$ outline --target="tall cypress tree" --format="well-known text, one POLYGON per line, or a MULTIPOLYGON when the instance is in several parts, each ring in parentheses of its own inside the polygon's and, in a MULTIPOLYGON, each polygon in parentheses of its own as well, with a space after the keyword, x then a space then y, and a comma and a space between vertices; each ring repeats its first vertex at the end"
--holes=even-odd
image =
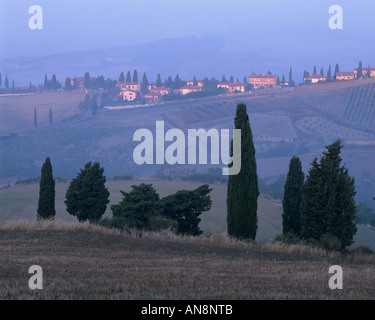
POLYGON ((175 78, 174 85, 175 89, 179 89, 180 87, 180 79, 178 73, 175 78))
POLYGON ((337 62, 336 64, 334 74, 334 78, 336 81, 337 74, 339 71, 339 66, 337 62))
POLYGON ((291 83, 293 82, 292 75, 292 67, 290 67, 289 75, 289 79, 288 82, 291 83))
POLYGON ((355 222, 355 202, 354 197, 356 193, 354 178, 349 176, 347 168, 341 165, 341 160, 340 154, 342 146, 340 140, 326 147, 327 151, 323 153, 319 164, 316 158, 312 164, 309 174, 303 187, 301 205, 302 229, 302 237, 306 239, 312 238, 319 241, 323 235, 334 236, 341 242, 341 248, 345 248, 353 243, 353 238, 357 230, 355 222))
POLYGON ((317 70, 315 64, 314 66, 313 75, 317 75, 317 70))
POLYGON ((42 167, 39 193, 39 197, 37 213, 37 219, 53 219, 56 214, 55 207, 55 181, 53 178, 52 167, 51 162, 49 157, 47 157, 42 167))
POLYGON ((119 78, 119 82, 125 82, 125 79, 124 72, 121 72, 119 78))
POLYGON ((332 78, 331 64, 329 64, 329 67, 327 73, 327 81, 330 81, 332 78))
POLYGON ((131 76, 130 71, 128 71, 126 77, 126 82, 129 82, 130 84, 131 80, 131 76))
POLYGON ((138 75, 137 70, 134 70, 133 75, 133 81, 131 82, 135 83, 138 83, 138 75))
POLYGON ((148 80, 145 72, 144 71, 141 85, 141 91, 142 93, 146 93, 148 90, 148 80))
POLYGON ((37 127, 37 112, 35 107, 34 110, 34 127, 37 127))
POLYGON ((0 72, 0 89, 2 86, 2 76, 0 72))
POLYGON ((44 83, 43 87, 45 88, 43 89, 48 89, 49 85, 48 84, 48 79, 46 74, 45 73, 44 83))
POLYGON ((49 124, 52 124, 53 123, 53 119, 52 110, 50 107, 49 112, 49 124))
MULTIPOLYGON (((246 105, 239 103, 237 107, 235 119, 235 129, 241 129, 241 171, 236 175, 230 175, 228 180, 227 199, 227 223, 229 235, 239 239, 255 239, 257 228, 257 202, 259 194, 256 159, 255 158, 255 150, 253 142, 253 138, 246 105)), ((231 151, 233 157, 233 142, 232 140, 231 151)))
POLYGON ((360 79, 361 78, 363 74, 362 61, 360 61, 359 64, 359 66, 357 70, 357 79, 360 79))
POLYGON ((302 170, 302 165, 299 157, 293 156, 290 162, 289 167, 287 178, 284 189, 284 195, 282 203, 283 205, 283 212, 282 216, 283 220, 282 224, 283 226, 283 233, 285 234, 290 232, 298 236, 300 235, 301 231, 301 220, 300 207, 302 192, 302 188, 304 181, 304 174, 302 170))

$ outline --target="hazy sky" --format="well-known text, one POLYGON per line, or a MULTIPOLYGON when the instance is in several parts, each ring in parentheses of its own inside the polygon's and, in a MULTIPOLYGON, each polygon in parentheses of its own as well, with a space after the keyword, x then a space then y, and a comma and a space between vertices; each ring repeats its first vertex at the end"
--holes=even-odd
POLYGON ((222 31, 245 25, 266 26, 270 24, 284 27, 289 26, 295 28, 296 32, 302 27, 319 28, 326 28, 328 33, 329 5, 342 5, 344 12, 344 31, 356 32, 373 38, 373 18, 375 11, 375 0, 354 1, 350 0, 264 0, 260 1, 248 0, 233 0, 229 1, 219 0, 139 0, 135 1, 105 0, 0 0, 1 19, 0 30, 1 57, 38 56, 66 51, 103 48, 122 45, 141 43, 168 38, 175 38, 184 36, 218 34, 222 31), (31 30, 28 26, 28 21, 31 16, 28 12, 29 6, 37 4, 43 8, 43 30, 31 30))

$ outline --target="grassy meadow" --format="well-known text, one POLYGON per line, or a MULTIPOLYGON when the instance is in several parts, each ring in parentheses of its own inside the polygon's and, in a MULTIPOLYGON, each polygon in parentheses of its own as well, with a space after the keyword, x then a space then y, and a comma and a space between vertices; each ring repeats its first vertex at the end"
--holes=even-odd
POLYGON ((0 228, 0 273, 2 280, 0 291, 0 299, 120 299, 155 300, 164 299, 310 299, 331 300, 346 299, 375 299, 375 275, 373 271, 375 256, 357 252, 347 255, 299 245, 263 244, 246 243, 232 240, 222 234, 201 238, 171 236, 149 233, 140 238, 135 235, 122 235, 106 228, 76 223, 47 223, 40 225, 25 222, 21 223, 10 223, 0 228), (43 268, 43 290, 30 290, 28 286, 28 268, 35 263, 43 268), (343 290, 330 290, 328 283, 329 279, 332 275, 327 272, 332 265, 341 265, 343 272, 343 290))

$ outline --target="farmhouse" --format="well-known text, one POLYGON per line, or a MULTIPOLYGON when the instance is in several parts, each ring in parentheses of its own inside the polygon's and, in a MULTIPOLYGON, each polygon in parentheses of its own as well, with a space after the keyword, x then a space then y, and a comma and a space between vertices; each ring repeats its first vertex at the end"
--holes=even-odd
POLYGON ((322 82, 326 81, 326 77, 323 75, 310 75, 312 76, 308 76, 304 78, 304 79, 305 82, 309 82, 314 84, 320 82, 322 82))
MULTIPOLYGON (((367 76, 370 71, 370 77, 375 77, 375 68, 362 68, 362 76, 367 76)), ((359 68, 355 68, 354 70, 354 74, 356 78, 357 77, 358 69, 359 68)))
POLYGON ((203 81, 201 80, 195 80, 197 81, 192 80, 191 81, 187 81, 187 86, 192 86, 197 85, 195 86, 203 87, 203 81))
POLYGON ((175 90, 175 92, 182 93, 180 94, 185 95, 192 92, 202 91, 202 87, 198 86, 194 86, 190 85, 191 86, 186 86, 182 87, 179 89, 175 90))
MULTIPOLYGON (((82 91, 86 89, 84 85, 84 79, 86 78, 82 77, 77 77, 76 80, 77 89, 82 91)), ((94 77, 89 77, 89 80, 92 82, 96 80, 96 78, 94 77)), ((71 86, 74 86, 74 78, 71 78, 71 86)))
POLYGON ((249 84, 251 85, 256 89, 263 87, 265 88, 272 87, 276 87, 277 85, 278 76, 274 75, 250 75, 249 78, 249 84))
POLYGON ((152 90, 144 95, 145 102, 148 104, 153 104, 159 101, 161 94, 159 92, 152 90))
POLYGON ((337 73, 336 74, 336 80, 351 80, 355 79, 355 75, 354 72, 339 72, 337 73))
POLYGON ((237 82, 235 83, 228 82, 225 82, 217 84, 217 88, 223 88, 226 92, 230 93, 241 92, 241 93, 245 92, 245 88, 246 84, 237 82))
POLYGON ((116 87, 120 89, 121 91, 128 90, 132 90, 137 92, 141 92, 140 91, 141 84, 140 83, 124 82, 118 82, 116 85, 116 87))
POLYGON ((157 87, 151 90, 152 91, 153 91, 159 94, 160 95, 170 94, 172 90, 170 88, 162 87, 157 87))
POLYGON ((120 94, 123 100, 128 101, 133 101, 137 98, 137 94, 138 92, 134 90, 129 89, 125 89, 121 91, 120 94))
POLYGON ((226 91, 229 90, 229 86, 232 84, 229 82, 224 82, 217 84, 217 88, 222 88, 226 90, 226 91))

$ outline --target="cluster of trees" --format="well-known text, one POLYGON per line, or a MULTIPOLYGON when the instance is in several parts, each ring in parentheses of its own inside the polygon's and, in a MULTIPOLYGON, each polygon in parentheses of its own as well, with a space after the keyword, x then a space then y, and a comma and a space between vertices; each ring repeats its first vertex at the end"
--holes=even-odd
MULTIPOLYGON (((330 248, 342 249, 352 244, 356 229, 356 206, 354 198, 356 193, 354 178, 349 176, 348 169, 341 162, 340 152, 342 147, 341 140, 337 141, 327 147, 327 151, 323 153, 320 162, 315 158, 305 180, 300 159, 294 156, 290 161, 289 170, 284 188, 283 205, 283 235, 290 234, 311 243, 327 243, 330 248)), ((257 228, 257 201, 259 190, 256 168, 255 151, 249 120, 246 110, 246 105, 238 103, 235 120, 235 129, 241 129, 241 170, 238 175, 229 175, 227 197, 227 216, 228 234, 236 238, 255 240, 257 228)), ((231 148, 231 157, 233 154, 233 142, 231 148)))
MULTIPOLYGON (((305 180, 300 159, 294 155, 291 160, 284 188, 282 223, 284 236, 292 236, 310 243, 326 244, 330 249, 343 249, 352 244, 356 230, 355 180, 350 175, 340 156, 342 145, 338 140, 327 147, 320 160, 314 158, 305 180)), ((113 216, 108 224, 125 229, 155 230, 173 227, 178 234, 198 235, 203 232, 199 229, 200 215, 211 208, 211 200, 209 194, 212 189, 206 184, 192 191, 182 190, 163 198, 159 196, 151 184, 132 185, 132 190, 128 192, 121 191, 123 198, 120 203, 111 206, 113 216)), ((258 220, 257 213, 259 190, 254 144, 246 104, 238 104, 234 121, 235 129, 241 129, 241 150, 233 150, 233 140, 231 144, 231 158, 234 152, 241 152, 241 171, 235 175, 229 175, 227 191, 227 220, 228 234, 238 239, 255 240, 258 220)), ((105 185, 104 169, 96 161, 93 165, 89 161, 72 182, 67 190, 65 203, 70 214, 75 216, 81 221, 99 222, 102 217, 109 202, 109 193, 105 185)), ((42 169, 38 210, 38 218, 46 218, 55 216, 54 204, 49 203, 54 201, 54 186, 50 161, 48 157, 42 169)), ((229 170, 233 164, 229 163, 229 170)))
POLYGON ((60 82, 57 79, 55 74, 53 74, 52 77, 53 78, 49 80, 47 76, 48 75, 45 75, 43 87, 43 89, 48 90, 57 90, 61 88, 62 86, 60 82))
POLYGON ((343 165, 341 165, 342 160, 340 154, 342 146, 340 140, 338 140, 325 148, 328 150, 324 152, 319 162, 317 158, 314 159, 305 181, 301 162, 298 157, 293 157, 290 162, 288 175, 284 190, 283 207, 283 235, 291 234, 312 243, 320 243, 331 249, 343 249, 353 243, 353 238, 357 230, 356 225, 356 206, 354 196, 356 195, 354 178, 349 176, 348 169, 343 165))
MULTIPOLYGON (((120 203, 111 206, 113 217, 108 221, 108 225, 127 230, 134 228, 140 230, 158 230, 172 228, 177 234, 197 236, 203 232, 199 229, 200 215, 204 212, 210 210, 212 202, 209 194, 212 189, 206 184, 201 186, 194 190, 181 190, 171 195, 161 198, 151 184, 131 185, 132 190, 128 192, 121 191, 123 198, 120 203)), ((81 169, 76 178, 72 180, 66 193, 65 202, 68 213, 76 217, 80 222, 87 221, 94 223, 100 223, 109 202, 110 193, 105 186, 106 180, 103 169, 97 161, 93 165, 90 161, 81 169)), ((42 168, 37 216, 38 219, 53 219, 56 213, 55 206, 55 182, 53 178, 51 160, 47 157, 42 168)))
POLYGON ((78 108, 83 112, 88 111, 90 110, 93 116, 94 115, 99 111, 99 106, 94 95, 86 94, 84 100, 79 103, 78 108))

